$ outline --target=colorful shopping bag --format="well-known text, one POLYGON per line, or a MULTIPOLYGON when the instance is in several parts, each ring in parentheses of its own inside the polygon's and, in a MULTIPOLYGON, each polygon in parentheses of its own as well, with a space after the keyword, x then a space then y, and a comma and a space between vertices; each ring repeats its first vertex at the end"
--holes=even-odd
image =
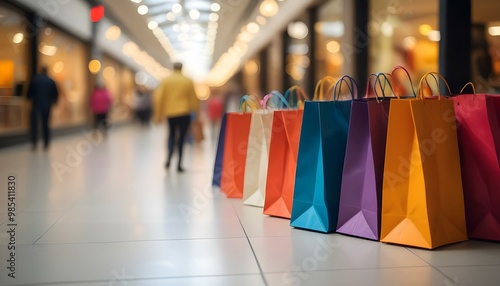
POLYGON ((269 152, 274 111, 271 107, 268 109, 268 103, 272 103, 273 108, 288 107, 288 104, 281 93, 274 91, 266 95, 261 103, 264 109, 255 111, 252 114, 249 132, 248 144, 244 178, 243 197, 243 204, 260 207, 264 206, 267 176, 269 152), (273 100, 277 98, 280 101, 273 100))
POLYGON ((265 201, 263 213, 268 215, 286 218, 290 218, 291 216, 297 159, 301 127, 302 123, 303 111, 300 107, 307 98, 303 89, 297 86, 293 86, 284 94, 292 108, 298 108, 300 109, 280 110, 276 110, 273 117, 270 147, 269 154, 265 201))
POLYGON ((381 222, 381 241, 386 242, 431 249, 446 244, 467 240, 464 210, 464 205, 459 153, 456 129, 456 124, 453 101, 441 97, 435 98, 424 98, 422 84, 427 75, 420 81, 418 99, 396 99, 391 101, 389 116, 386 153, 385 158, 381 222))
MULTIPOLYGON (((226 122, 225 137, 222 164, 220 187, 221 191, 225 193, 228 198, 242 198, 243 194, 243 190, 246 156, 247 158, 248 138, 252 113, 248 112, 246 113, 226 113, 226 122)), ((241 111, 256 110, 260 107, 258 103, 250 97, 244 96, 241 101, 241 111)))
MULTIPOLYGON (((342 178, 342 183, 340 199, 337 232, 341 233, 375 240, 379 240, 380 230, 380 211, 385 153, 390 98, 386 98, 384 94, 380 98, 377 93, 375 98, 354 99, 352 105, 345 160, 342 178)), ((374 78, 374 90, 377 91, 377 83, 381 84, 379 89, 384 93, 380 79, 380 77, 385 77, 386 81, 392 87, 385 74, 374 74, 369 78, 374 78)), ((367 87, 371 87, 370 80, 367 87)))
POLYGON ((216 186, 220 187, 221 178, 222 166, 223 158, 224 146, 226 130, 226 126, 227 114, 224 114, 221 123, 217 147, 213 175, 212 186, 216 186))
POLYGON ((469 238, 493 240, 500 241, 500 121, 500 96, 484 94, 464 94, 452 97, 454 103, 456 116, 458 124, 458 134, 462 171, 467 227, 469 238))
MULTIPOLYGON (((334 93, 334 101, 306 101, 304 111, 299 146, 291 220, 290 226, 327 233, 336 230, 338 216, 338 208, 347 137, 352 100, 339 101, 340 91, 334 93)), ((323 83, 332 82, 333 78, 327 77, 318 82, 316 89, 315 98, 323 94, 323 83)), ((344 75, 335 85, 335 90, 348 78, 344 75)), ((353 91, 355 85, 352 77, 348 87, 353 91)))

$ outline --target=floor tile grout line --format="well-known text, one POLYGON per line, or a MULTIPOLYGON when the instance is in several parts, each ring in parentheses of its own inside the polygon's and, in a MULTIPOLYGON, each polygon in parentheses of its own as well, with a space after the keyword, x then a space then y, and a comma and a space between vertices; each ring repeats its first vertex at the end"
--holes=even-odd
MULTIPOLYGON (((258 275, 260 274, 256 273, 242 273, 240 274, 218 275, 203 275, 181 276, 154 277, 136 278, 132 278, 120 280, 120 281, 133 282, 147 281, 162 280, 185 279, 184 278, 190 279, 203 278, 231 277, 249 276, 258 275)), ((2 285, 5 286, 42 286, 63 285, 80 284, 84 283, 86 284, 93 283, 110 282, 109 279, 96 279, 92 280, 86 280, 64 281, 42 282, 27 283, 21 284, 2 285)))
POLYGON ((260 273, 265 285, 267 286, 270 284, 268 283, 261 265, 256 254, 252 244, 249 237, 241 220, 236 209, 235 208, 233 204, 231 204, 232 207, 236 215, 244 233, 249 245, 256 262, 259 269, 260 273))
POLYGON ((126 243, 134 243, 153 242, 157 242, 180 241, 187 241, 210 240, 218 240, 241 239, 245 239, 245 237, 239 236, 237 237, 223 237, 201 238, 181 238, 169 239, 147 240, 134 240, 112 241, 103 241, 81 242, 66 242, 44 243, 39 243, 36 245, 51 245, 49 246, 58 245, 78 245, 99 244, 103 244, 126 243))
POLYGON ((416 253, 412 251, 412 249, 408 247, 405 247, 408 251, 430 266, 431 267, 436 271, 445 277, 445 280, 444 281, 446 286, 446 281, 451 281, 454 285, 454 279, 450 277, 438 268, 430 263, 426 261, 416 253))

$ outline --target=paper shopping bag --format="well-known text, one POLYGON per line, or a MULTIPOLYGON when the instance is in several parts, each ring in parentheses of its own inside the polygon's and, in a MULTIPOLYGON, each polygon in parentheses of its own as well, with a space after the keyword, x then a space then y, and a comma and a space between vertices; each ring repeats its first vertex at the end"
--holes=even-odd
MULTIPOLYGON (((246 113, 226 113, 226 119, 225 140, 224 145, 220 187, 221 191, 225 193, 228 198, 242 198, 243 194, 243 189, 246 159, 247 155, 248 142, 250 125, 252 114, 248 112, 246 113)), ((246 111, 248 105, 252 111, 258 109, 258 103, 254 103, 250 97, 243 97, 241 101, 241 110, 246 111)))
POLYGON ((226 128, 226 122, 227 114, 224 114, 222 119, 221 124, 218 141, 216 153, 214 169, 213 175, 212 186, 216 186, 220 187, 223 157, 226 128))
MULTIPOLYGON (((352 104, 345 160, 342 178, 342 183, 339 207, 339 214, 337 228, 337 232, 379 241, 380 231, 380 211, 386 141, 390 98, 381 97, 377 94, 376 98, 355 99, 352 104)), ((376 74, 374 90, 380 76, 386 76, 382 74, 376 74)))
POLYGON ((443 98, 423 98, 422 87, 424 76, 420 82, 418 99, 392 99, 389 114, 387 141, 385 158, 381 223, 381 241, 386 242, 431 249, 446 244, 467 240, 459 152, 457 139, 456 124, 453 101, 443 98))
POLYGON ((293 105, 291 107, 300 109, 280 110, 275 111, 273 117, 271 139, 269 152, 268 169, 266 187, 266 195, 263 213, 268 215, 286 218, 290 218, 291 216, 295 178, 298 150, 303 114, 303 102, 308 99, 304 92, 300 87, 294 86, 289 89, 285 95, 289 100, 287 101, 293 105))
MULTIPOLYGON (((340 101, 336 96, 334 101, 306 101, 305 104, 299 144, 291 220, 291 226, 299 228, 328 233, 336 229, 338 217, 338 208, 348 129, 352 100, 340 101)), ((319 82, 317 87, 322 85, 326 81, 332 81, 327 78, 319 82)), ((344 76, 339 82, 345 81, 344 76)))
POLYGON ((455 111, 458 124, 458 133, 464 193, 467 228, 469 238, 493 240, 500 241, 500 132, 500 96, 484 94, 464 94, 452 97, 455 104, 455 111))
POLYGON ((271 135, 274 112, 273 108, 279 108, 288 107, 288 104, 281 93, 274 91, 265 96, 261 103, 264 109, 253 112, 250 125, 247 154, 245 169, 243 196, 243 204, 260 207, 264 206, 267 179, 268 163, 271 135))

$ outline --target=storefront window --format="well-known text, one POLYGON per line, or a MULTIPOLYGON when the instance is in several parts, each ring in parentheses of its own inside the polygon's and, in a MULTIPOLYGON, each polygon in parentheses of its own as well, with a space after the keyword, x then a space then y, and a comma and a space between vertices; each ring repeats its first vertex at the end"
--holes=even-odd
MULTIPOLYGON (((369 56, 369 69, 370 73, 381 72, 390 72, 394 66, 401 65, 407 68, 414 80, 414 85, 426 72, 433 71, 438 71, 440 33, 438 30, 438 0, 414 1, 407 0, 403 1, 394 1, 372 0, 370 4, 373 12, 369 14, 370 16, 368 28, 370 41, 369 56)), ((409 94, 409 84, 404 92, 409 94)), ((408 80, 400 79, 404 82, 408 82, 408 80)))
POLYGON ((344 24, 342 20, 343 6, 343 1, 332 0, 322 5, 318 10, 318 21, 315 25, 314 30, 316 37, 316 42, 315 46, 316 52, 315 59, 316 77, 316 81, 328 75, 337 78, 341 76, 343 72, 342 68, 345 60, 342 51, 342 38, 344 35, 344 24))
POLYGON ((85 124, 87 119, 88 101, 88 70, 86 58, 87 50, 84 44, 78 40, 51 26, 47 26, 40 32, 38 48, 39 56, 39 66, 46 66, 48 69, 48 74, 56 81, 59 91, 59 99, 57 105, 53 109, 51 121, 53 127, 58 127, 85 124))
POLYGON ((24 95, 26 94, 28 82, 29 58, 30 35, 25 28, 27 21, 21 14, 4 7, 0 6, 0 35, 4 36, 0 43, 0 134, 4 134, 14 132, 25 131, 28 125, 27 106, 24 95))

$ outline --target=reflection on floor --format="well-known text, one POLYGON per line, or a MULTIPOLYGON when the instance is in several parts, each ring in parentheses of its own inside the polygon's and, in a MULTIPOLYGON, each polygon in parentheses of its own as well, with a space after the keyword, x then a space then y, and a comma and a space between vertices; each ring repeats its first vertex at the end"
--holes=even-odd
POLYGON ((174 170, 165 171, 165 131, 163 126, 146 129, 131 126, 114 129, 105 140, 83 133, 56 139, 48 152, 31 152, 28 144, 0 150, 0 266, 0 285, 67 285, 74 286, 117 285, 143 286, 158 285, 380 285, 500 285, 500 243, 469 241, 431 251, 385 244, 336 234, 325 235, 291 228, 287 220, 264 216, 259 208, 242 205, 240 200, 228 199, 211 188, 211 176, 215 147, 211 139, 198 146, 190 145, 183 160, 187 173, 179 174, 174 170), (9 257, 7 229, 7 175, 15 175, 17 184, 16 237, 16 279, 8 277, 7 261, 9 257))

